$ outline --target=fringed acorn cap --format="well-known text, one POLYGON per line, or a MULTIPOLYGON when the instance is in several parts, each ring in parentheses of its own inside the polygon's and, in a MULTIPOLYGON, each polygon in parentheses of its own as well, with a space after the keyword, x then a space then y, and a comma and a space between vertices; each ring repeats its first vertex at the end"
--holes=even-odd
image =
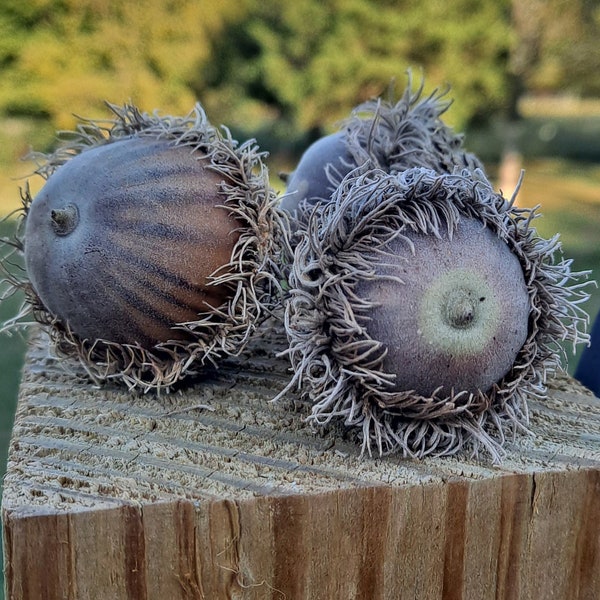
POLYGON ((219 356, 237 354, 244 348, 258 324, 280 303, 282 254, 287 244, 285 217, 278 211, 275 191, 270 188, 263 158, 253 140, 239 145, 225 128, 213 128, 199 104, 186 118, 142 113, 134 105, 108 106, 116 114, 114 120, 81 123, 75 132, 63 134, 67 142, 51 155, 37 155, 37 173, 47 181, 33 200, 27 187, 23 195, 23 222, 14 246, 25 258, 27 278, 10 278, 11 286, 25 290, 26 300, 21 316, 31 312, 36 321, 46 326, 60 356, 77 356, 94 381, 121 380, 131 388, 168 388, 207 361, 215 362, 219 356))
POLYGON ((559 239, 542 240, 531 225, 536 210, 519 209, 494 192, 481 170, 441 174, 426 168, 412 168, 393 175, 378 169, 358 169, 345 178, 332 196, 332 201, 313 212, 296 248, 285 318, 294 377, 288 389, 299 386, 312 405, 309 420, 318 425, 341 421, 362 439, 363 451, 396 452, 409 456, 450 455, 466 448, 476 454, 484 448, 496 462, 501 458, 507 435, 528 428, 527 398, 544 398, 547 377, 560 366, 560 341, 585 342, 587 317, 578 305, 588 297, 581 280, 587 273, 571 273, 571 261, 561 259, 559 239))
POLYGON ((483 165, 475 155, 466 151, 463 146, 464 138, 443 122, 442 116, 453 103, 445 98, 450 90, 435 90, 427 97, 423 98, 424 79, 414 93, 412 89, 412 78, 409 72, 408 84, 400 99, 394 102, 379 98, 368 101, 356 107, 344 126, 348 150, 357 165, 367 164, 393 174, 415 167, 425 167, 440 173, 451 173, 456 169, 483 169, 483 165))
MULTIPOLYGON (((412 76, 409 71, 407 86, 397 101, 380 98, 372 99, 355 107, 350 117, 342 123, 338 131, 319 139, 306 149, 295 169, 287 179, 286 192, 282 197, 281 205, 284 210, 297 217, 301 223, 306 220, 311 209, 316 203, 328 201, 343 178, 356 167, 363 166, 380 169, 393 174, 415 167, 425 167, 440 173, 451 173, 456 169, 483 169, 483 165, 475 155, 466 151, 463 146, 463 135, 455 133, 441 118, 451 105, 451 101, 446 99, 449 90, 442 91, 434 90, 428 97, 423 97, 424 79, 413 92, 412 76)), ((388 96, 393 98, 393 85, 388 96)))

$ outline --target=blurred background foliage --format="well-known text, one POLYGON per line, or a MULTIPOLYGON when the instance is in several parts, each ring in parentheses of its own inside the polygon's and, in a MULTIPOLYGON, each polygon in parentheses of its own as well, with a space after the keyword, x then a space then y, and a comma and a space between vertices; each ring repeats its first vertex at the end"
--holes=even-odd
POLYGON ((298 0, 292 3, 275 0, 148 0, 142 4, 125 0, 3 0, 0 10, 0 115, 22 144, 4 145, 2 160, 20 158, 27 143, 43 150, 53 143, 54 130, 74 127, 76 115, 97 118, 107 115, 103 100, 119 103, 131 100, 142 108, 176 114, 187 113, 196 100, 201 100, 213 122, 226 124, 242 133, 267 135, 275 150, 331 127, 359 102, 386 92, 393 78, 402 89, 407 68, 426 75, 427 90, 451 84, 455 103, 448 115, 449 123, 460 129, 483 124, 500 115, 512 120, 518 116, 518 103, 523 95, 572 94, 579 98, 597 95, 600 91, 599 49, 600 10, 595 0, 380 0, 298 0))

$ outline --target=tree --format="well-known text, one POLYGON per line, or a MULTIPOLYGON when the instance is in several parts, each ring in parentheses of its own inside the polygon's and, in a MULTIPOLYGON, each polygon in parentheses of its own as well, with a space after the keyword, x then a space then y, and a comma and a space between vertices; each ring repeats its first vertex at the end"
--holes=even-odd
MULTIPOLYGON (((570 31, 565 35, 564 24, 560 33, 555 39, 555 53, 561 57, 560 63, 561 85, 583 96, 600 96, 600 47, 598 43, 600 36, 600 6, 597 0, 584 0, 573 5, 567 3, 572 15, 570 31)), ((564 19, 560 16, 555 22, 564 23, 564 19)))
POLYGON ((6 114, 48 117, 58 128, 72 127, 74 123, 73 113, 96 117, 106 114, 104 100, 119 103, 131 100, 147 110, 158 108, 171 112, 186 113, 192 109, 195 98, 189 82, 195 78, 198 65, 208 58, 207 31, 215 32, 235 9, 236 0, 149 0, 142 5, 119 0, 4 0, 0 12, 0 72, 4 83, 0 91, 0 110, 6 114))
POLYGON ((503 103, 504 70, 508 48, 509 34, 505 2, 464 0, 448 3, 441 0, 430 2, 376 2, 368 0, 306 0, 302 2, 281 3, 276 0, 246 0, 237 20, 212 39, 213 59, 205 68, 195 85, 197 93, 223 121, 254 125, 262 120, 283 121, 294 131, 324 127, 347 115, 351 107, 366 99, 386 92, 392 79, 398 80, 397 88, 403 88, 406 69, 412 67, 418 77, 422 69, 430 88, 451 82, 457 102, 452 111, 452 120, 461 126, 476 115, 487 115, 503 103))
POLYGON ((600 52, 596 49, 600 22, 600 11, 596 6, 594 10, 586 0, 567 2, 563 0, 512 0, 510 17, 512 37, 507 68, 506 99, 502 116, 504 121, 503 132, 503 149, 500 167, 500 187, 506 192, 511 192, 517 184, 522 165, 519 145, 521 117, 518 103, 526 92, 586 89, 591 81, 600 82, 596 74, 600 52))
POLYGON ((119 103, 131 100, 145 109, 186 114, 198 98, 205 106, 212 122, 228 124, 252 135, 263 127, 286 141, 308 131, 316 136, 346 116, 354 105, 387 92, 393 78, 398 92, 406 85, 405 72, 411 67, 417 80, 423 72, 427 91, 450 84, 455 102, 445 118, 459 129, 476 120, 485 120, 500 110, 514 114, 522 90, 574 89, 586 94, 600 89, 597 42, 600 14, 595 0, 427 0, 299 0, 292 2, 269 0, 149 0, 142 4, 120 0, 4 0, 0 5, 0 115, 35 115, 57 128, 70 128, 76 123, 72 113, 98 118, 105 114, 104 100, 119 103))

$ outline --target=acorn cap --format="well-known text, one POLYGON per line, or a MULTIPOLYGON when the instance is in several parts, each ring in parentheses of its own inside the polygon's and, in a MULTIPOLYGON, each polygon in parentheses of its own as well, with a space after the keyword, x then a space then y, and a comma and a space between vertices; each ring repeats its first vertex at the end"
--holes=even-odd
POLYGON ((286 217, 279 211, 275 192, 270 188, 263 156, 252 140, 240 145, 224 126, 221 131, 210 125, 200 104, 185 118, 142 113, 134 105, 110 106, 116 119, 102 122, 85 121, 73 132, 63 134, 67 141, 51 155, 35 155, 39 165, 36 172, 48 181, 34 200, 26 187, 23 196, 23 221, 15 245, 25 255, 28 278, 9 280, 14 289, 23 289, 27 297, 22 313, 32 312, 35 320, 45 325, 60 356, 76 356, 94 381, 117 380, 142 389, 167 388, 208 361, 241 352, 256 328, 281 302, 282 265, 288 255, 286 217))
POLYGON ((586 342, 587 314, 578 306, 588 296, 579 280, 588 274, 571 272, 571 261, 560 259, 559 239, 542 240, 531 225, 536 210, 519 209, 495 192, 481 171, 441 174, 425 168, 414 168, 392 175, 375 168, 349 174, 335 192, 330 203, 313 212, 296 248, 285 318, 294 377, 287 389, 299 386, 311 404, 310 420, 319 425, 341 420, 362 439, 363 451, 396 452, 415 457, 452 454, 462 449, 487 450, 495 461, 501 458, 506 435, 528 427, 527 398, 545 396, 546 378, 560 366, 560 341, 586 342))
POLYGON ((466 151, 463 146, 464 136, 457 133, 442 120, 442 116, 451 105, 451 101, 445 99, 450 90, 434 90, 428 97, 423 97, 424 79, 413 93, 412 76, 409 71, 407 86, 399 100, 395 102, 381 98, 372 99, 354 108, 352 115, 344 124, 348 149, 356 165, 366 164, 393 174, 415 167, 429 168, 439 173, 451 173, 458 169, 483 170, 483 165, 475 155, 466 151))
MULTIPOLYGON (((455 133, 441 118, 451 105, 451 101, 445 99, 449 90, 434 90, 428 97, 423 97, 424 79, 413 92, 412 74, 409 70, 407 86, 396 102, 379 97, 360 104, 353 109, 349 118, 342 122, 338 131, 320 138, 305 150, 296 168, 288 178, 285 193, 282 197, 281 207, 296 218, 300 226, 305 223, 312 208, 317 204, 329 201, 333 192, 348 173, 358 167, 377 168, 393 174, 415 167, 429 168, 439 173, 449 173, 466 168, 470 170, 483 169, 483 165, 475 155, 466 151, 463 146, 464 135, 455 133)), ((393 85, 388 95, 393 98, 393 85)))

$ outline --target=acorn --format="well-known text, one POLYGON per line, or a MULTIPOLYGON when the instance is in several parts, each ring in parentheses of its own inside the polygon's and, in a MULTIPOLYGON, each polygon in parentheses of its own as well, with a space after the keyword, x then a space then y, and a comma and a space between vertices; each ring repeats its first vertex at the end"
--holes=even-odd
POLYGON ((528 428, 527 398, 544 398, 547 378, 560 367, 561 341, 586 342, 587 314, 578 306, 587 298, 585 274, 571 272, 571 261, 562 258, 558 237, 548 240, 539 237, 532 223, 537 211, 519 208, 495 192, 481 170, 442 173, 418 166, 393 175, 381 169, 364 167, 345 176, 329 202, 312 212, 296 246, 285 317, 293 379, 287 389, 299 388, 310 404, 309 421, 321 426, 340 421, 361 440, 363 452, 398 453, 408 456, 448 455, 468 449, 476 454, 486 450, 495 462, 501 459, 506 438, 528 428))
POLYGON ((263 156, 252 140, 239 146, 227 129, 217 130, 208 121, 200 104, 185 118, 142 113, 134 105, 109 106, 117 118, 106 122, 85 121, 55 153, 40 158, 37 173, 47 180, 33 200, 27 191, 24 195, 24 235, 21 245, 28 278, 12 284, 25 290, 27 304, 36 320, 46 326, 60 355, 78 357, 94 380, 122 380, 131 388, 166 388, 208 361, 215 363, 220 356, 240 353, 258 325, 280 303, 282 254, 286 245, 286 227, 274 191, 270 188, 263 156))
MULTIPOLYGON (((312 207, 320 203, 327 202, 344 177, 355 168, 365 166, 381 169, 389 173, 397 173, 413 167, 426 167, 441 173, 451 173, 456 169, 483 169, 483 165, 475 155, 466 151, 463 146, 464 136, 456 133, 442 121, 442 117, 452 103, 445 99, 449 90, 435 90, 427 97, 423 97, 424 79, 413 92, 412 76, 409 71, 407 86, 399 99, 395 102, 378 97, 356 106, 349 117, 341 125, 338 131, 320 138, 308 147, 302 155, 295 169, 286 179, 286 191, 281 200, 281 207, 301 222, 305 222, 312 207)), ((393 87, 388 95, 393 96, 393 87)))
POLYGON ((305 202, 312 206, 320 201, 327 201, 343 177, 357 166, 356 160, 350 152, 344 131, 339 131, 332 134, 319 138, 304 151, 294 171, 286 177, 286 192, 281 198, 281 208, 295 217, 300 204, 305 202))

